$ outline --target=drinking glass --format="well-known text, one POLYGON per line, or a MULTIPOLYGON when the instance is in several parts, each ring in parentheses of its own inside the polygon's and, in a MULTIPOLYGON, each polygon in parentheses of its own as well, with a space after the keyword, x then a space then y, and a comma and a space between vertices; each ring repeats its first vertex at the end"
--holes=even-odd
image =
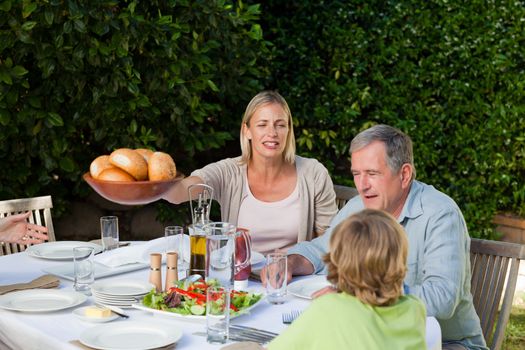
POLYGON ((101 238, 104 251, 110 250, 118 248, 119 244, 119 238, 118 217, 116 216, 104 216, 100 218, 101 232, 101 238))
POLYGON ((74 278, 74 289, 87 295, 91 295, 91 286, 94 281, 94 259, 95 249, 92 247, 74 247, 73 250, 74 278))
POLYGON ((207 341, 210 343, 224 343, 228 340, 230 313, 230 288, 217 287, 208 287, 206 295, 206 319, 207 341))
POLYGON ((180 268, 182 268, 184 263, 183 255, 183 251, 184 233, 183 227, 179 226, 166 226, 165 229, 166 249, 166 253, 171 252, 175 252, 178 254, 177 265, 180 268))
POLYGON ((267 283, 266 288, 268 301, 273 304, 280 304, 284 303, 286 297, 287 281, 287 256, 283 253, 271 253, 267 255, 266 267, 266 273, 267 283))

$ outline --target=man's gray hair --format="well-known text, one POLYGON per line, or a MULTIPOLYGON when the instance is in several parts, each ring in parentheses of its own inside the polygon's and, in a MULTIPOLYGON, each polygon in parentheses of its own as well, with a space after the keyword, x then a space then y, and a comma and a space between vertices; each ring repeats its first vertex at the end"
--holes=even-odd
POLYGON ((382 124, 378 124, 363 131, 356 135, 351 142, 350 149, 350 154, 361 149, 376 141, 379 141, 384 143, 386 150, 386 161, 391 170, 397 173, 400 171, 402 166, 407 163, 411 165, 413 170, 412 180, 415 179, 416 171, 413 159, 413 148, 412 141, 409 136, 404 133, 400 130, 391 126, 382 124))

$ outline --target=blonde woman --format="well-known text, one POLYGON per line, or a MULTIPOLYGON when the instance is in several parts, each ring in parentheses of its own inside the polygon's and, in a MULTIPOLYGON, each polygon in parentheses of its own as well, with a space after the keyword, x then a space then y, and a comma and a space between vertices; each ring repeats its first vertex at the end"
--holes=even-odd
POLYGON ((336 287, 336 293, 325 294, 314 300, 310 307, 288 328, 268 345, 268 350, 291 349, 392 349, 417 350, 426 349, 425 332, 426 313, 423 303, 413 295, 403 295, 403 282, 407 269, 407 239, 403 229, 390 214, 378 210, 366 209, 349 217, 335 228, 330 241, 330 253, 325 256, 324 260, 328 268, 327 279, 336 287))
POLYGON ((222 220, 250 230, 253 250, 265 253, 280 249, 286 249, 299 242, 311 239, 324 233, 337 210, 332 182, 326 168, 316 160, 300 157, 295 154, 295 141, 292 116, 286 100, 278 93, 273 91, 263 91, 255 96, 248 104, 241 123, 240 138, 242 156, 235 158, 230 158, 222 160, 195 171, 187 178, 175 185, 165 198, 172 203, 180 203, 188 200, 187 188, 192 184, 205 183, 214 189, 214 198, 220 204, 222 220))

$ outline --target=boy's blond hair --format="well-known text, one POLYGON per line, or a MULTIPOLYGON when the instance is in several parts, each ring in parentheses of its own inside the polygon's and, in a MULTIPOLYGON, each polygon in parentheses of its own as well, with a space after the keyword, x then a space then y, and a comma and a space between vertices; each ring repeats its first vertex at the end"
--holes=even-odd
POLYGON ((403 290, 403 282, 406 272, 407 248, 408 244, 405 231, 390 214, 378 210, 366 209, 351 216, 342 222, 335 228, 330 241, 330 253, 323 258, 328 267, 328 274, 327 279, 341 291, 355 296, 364 303, 379 306, 393 305, 402 294, 403 290))

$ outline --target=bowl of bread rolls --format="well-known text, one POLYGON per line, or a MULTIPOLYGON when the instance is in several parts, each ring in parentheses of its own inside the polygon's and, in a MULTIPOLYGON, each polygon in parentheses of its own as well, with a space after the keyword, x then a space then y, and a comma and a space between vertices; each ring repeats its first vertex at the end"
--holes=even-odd
POLYGON ((177 173, 176 165, 173 159, 169 154, 162 152, 157 152, 147 149, 140 149, 120 148, 107 155, 102 155, 93 160, 90 166, 90 171, 83 175, 84 180, 100 195, 110 201, 126 205, 148 204, 162 198, 169 190, 173 184, 183 179, 183 175, 177 173))

